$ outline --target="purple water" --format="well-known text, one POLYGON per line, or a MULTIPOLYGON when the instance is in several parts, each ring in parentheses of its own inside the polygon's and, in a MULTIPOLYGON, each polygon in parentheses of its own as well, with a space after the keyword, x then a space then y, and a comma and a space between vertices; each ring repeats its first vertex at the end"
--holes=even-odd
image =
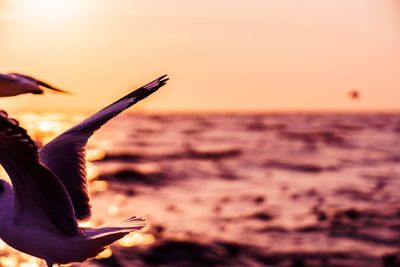
MULTIPOLYGON (((400 114, 203 114, 131 114, 120 116, 96 133, 89 144, 92 161, 90 168, 92 177, 93 216, 91 223, 95 225, 120 221, 134 215, 144 216, 150 224, 146 233, 141 233, 136 243, 112 245, 109 255, 85 263, 81 266, 399 266, 400 256, 400 114)), ((31 128, 30 133, 39 141, 46 142, 48 138, 81 117, 38 117, 49 121, 49 127, 40 127, 20 115, 22 124, 31 128), (65 123, 56 130, 48 130, 58 123, 65 123)), ((10 256, 11 252, 0 247, 0 255, 10 256)))

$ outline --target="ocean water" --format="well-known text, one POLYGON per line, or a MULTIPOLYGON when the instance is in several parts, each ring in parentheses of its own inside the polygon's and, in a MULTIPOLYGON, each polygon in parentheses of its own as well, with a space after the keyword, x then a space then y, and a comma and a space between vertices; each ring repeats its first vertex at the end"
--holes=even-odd
MULTIPOLYGON (((74 266, 321 266, 400 266, 400 114, 209 114, 123 114, 110 122, 93 136, 88 147, 88 168, 91 185, 93 216, 87 225, 100 225, 121 221, 133 215, 145 217, 149 224, 145 231, 130 235, 95 259, 74 266)), ((47 142, 57 134, 84 117, 79 115, 18 113, 14 116, 26 127, 39 146, 47 142)), ((12 250, 0 244, 0 266, 38 266, 40 262, 12 250), (4 259, 14 259, 15 265, 6 265, 4 259)))

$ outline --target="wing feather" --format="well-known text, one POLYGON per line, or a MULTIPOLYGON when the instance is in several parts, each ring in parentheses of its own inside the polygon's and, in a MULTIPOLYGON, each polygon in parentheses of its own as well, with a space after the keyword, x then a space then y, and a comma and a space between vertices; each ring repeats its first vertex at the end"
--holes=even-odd
POLYGON ((26 75, 18 73, 9 73, 12 75, 16 76, 34 83, 38 85, 46 88, 57 92, 64 93, 68 94, 69 92, 58 88, 48 83, 37 79, 31 76, 26 75))
POLYGON ((77 222, 74 216, 74 210, 70 199, 63 185, 53 173, 39 162, 38 158, 37 149, 34 143, 23 128, 19 127, 18 123, 14 120, 9 118, 5 112, 0 112, 0 162, 10 177, 13 186, 14 194, 14 219, 16 223, 29 226, 51 226, 56 229, 60 230, 63 234, 72 236, 81 234, 77 222))
POLYGON ((86 177, 86 144, 93 133, 108 121, 120 113, 134 104, 150 95, 164 85, 168 79, 165 75, 134 91, 111 104, 60 135, 43 147, 39 152, 40 161, 56 174, 61 180, 68 192, 73 204, 76 218, 80 220, 89 218, 91 214, 91 209, 87 178, 86 177))
POLYGON ((4 74, 0 74, 0 82, 5 83, 11 83, 15 82, 15 78, 8 76, 10 75, 4 74))

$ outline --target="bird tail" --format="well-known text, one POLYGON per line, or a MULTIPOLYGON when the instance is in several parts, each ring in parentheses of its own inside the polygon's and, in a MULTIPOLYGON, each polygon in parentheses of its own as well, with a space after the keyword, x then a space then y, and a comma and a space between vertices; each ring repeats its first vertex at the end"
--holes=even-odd
POLYGON ((93 239, 100 238, 106 235, 121 233, 125 235, 131 232, 139 230, 143 228, 147 225, 146 220, 140 217, 133 216, 126 220, 115 225, 103 226, 99 228, 80 228, 84 231, 83 232, 87 239, 93 239))
POLYGON ((97 228, 81 228, 86 238, 79 242, 84 242, 80 245, 85 248, 85 249, 88 254, 84 257, 89 258, 94 257, 101 252, 108 246, 132 232, 140 230, 146 226, 145 220, 139 217, 134 216, 118 224, 114 225, 97 228))

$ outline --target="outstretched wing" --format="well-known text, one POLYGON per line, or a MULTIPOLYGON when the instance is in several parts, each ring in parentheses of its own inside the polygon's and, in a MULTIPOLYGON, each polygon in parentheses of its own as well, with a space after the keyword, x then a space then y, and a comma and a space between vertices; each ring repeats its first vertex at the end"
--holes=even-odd
POLYGON ((38 85, 52 90, 57 92, 64 93, 65 93, 69 94, 70 92, 63 90, 53 86, 48 83, 37 79, 33 77, 22 74, 16 73, 9 73, 12 75, 28 80, 38 85))
POLYGON ((63 233, 71 236, 80 234, 71 201, 65 189, 60 180, 49 170, 46 167, 39 163, 37 149, 34 143, 23 128, 19 127, 17 120, 9 119, 6 112, 0 111, 0 162, 10 177, 13 186, 14 194, 14 219, 17 224, 29 226, 29 227, 36 226, 47 227, 51 229, 58 229, 63 233))
POLYGON ((39 152, 40 161, 56 174, 60 179, 66 188, 74 206, 76 218, 82 220, 90 217, 91 213, 91 209, 86 174, 85 155, 87 142, 91 135, 105 123, 123 111, 139 101, 145 98, 166 84, 167 79, 165 75, 134 91, 96 113, 87 119, 73 127, 57 137, 42 148, 39 152))

